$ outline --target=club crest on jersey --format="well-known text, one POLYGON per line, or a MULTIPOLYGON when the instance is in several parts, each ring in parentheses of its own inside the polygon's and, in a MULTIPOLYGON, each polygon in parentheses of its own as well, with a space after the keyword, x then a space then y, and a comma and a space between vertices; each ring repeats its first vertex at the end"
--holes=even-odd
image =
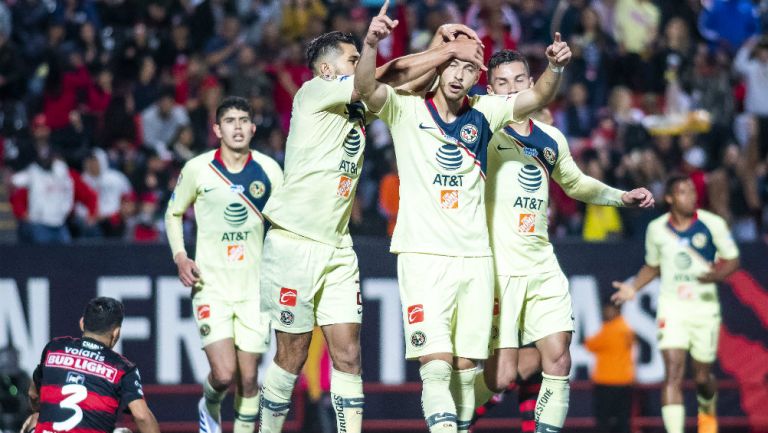
POLYGON ((426 342, 426 335, 421 331, 415 331, 415 332, 411 334, 410 341, 411 345, 417 348, 419 348, 423 346, 426 342))
POLYGON ((697 233, 692 236, 691 240, 691 244, 696 248, 700 249, 705 247, 707 242, 707 235, 703 233, 697 233))
POLYGON ((461 128, 460 132, 460 136, 463 141, 468 144, 473 144, 478 138, 478 131, 477 127, 473 124, 466 124, 461 128))
POLYGON ((230 186, 230 191, 234 193, 240 194, 244 192, 244 188, 242 185, 238 184, 233 184, 231 185, 230 186))
POLYGON ((549 147, 545 147, 543 151, 543 154, 545 161, 551 165, 555 165, 556 160, 556 156, 554 151, 553 149, 549 147))
POLYGON ((343 144, 343 148, 346 155, 351 158, 357 154, 361 147, 361 135, 358 130, 353 128, 348 134, 345 139, 343 144))
POLYGON ((291 312, 287 310, 282 310, 280 313, 280 321, 283 325, 287 326, 291 326, 293 324, 294 320, 294 314, 291 312))
POLYGON ((523 152, 526 156, 534 158, 538 156, 538 150, 534 148, 528 147, 524 147, 523 152))
POLYGON ((438 150, 436 154, 436 159, 439 166, 445 170, 450 171, 455 171, 461 167, 463 158, 461 151, 458 146, 450 144, 443 144, 438 150))
POLYGON ((534 193, 540 188, 543 178, 541 170, 537 166, 530 164, 526 164, 520 171, 518 175, 518 180, 519 184, 523 190, 529 193, 534 193))
POLYGON ((251 183, 249 187, 249 192, 253 197, 257 199, 262 198, 266 191, 266 185, 261 181, 256 180, 251 183))
POLYGON ((200 334, 204 337, 209 335, 211 330, 209 325, 207 324, 203 324, 199 329, 200 334))
POLYGON ((241 203, 237 202, 233 202, 228 205, 225 209, 224 214, 224 218, 227 223, 234 227, 238 227, 243 225, 247 221, 248 213, 246 207, 241 203))

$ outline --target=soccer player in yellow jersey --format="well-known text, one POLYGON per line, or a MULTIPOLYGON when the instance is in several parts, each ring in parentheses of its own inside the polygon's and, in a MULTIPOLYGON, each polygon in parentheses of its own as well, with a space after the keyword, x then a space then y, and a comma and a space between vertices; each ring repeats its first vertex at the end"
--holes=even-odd
MULTIPOLYGON (((359 433, 362 425, 363 399, 359 337, 362 309, 358 267, 348 227, 354 197, 363 162, 366 134, 365 125, 370 119, 366 108, 355 91, 352 78, 359 55, 352 35, 332 31, 311 41, 307 51, 308 62, 315 76, 300 88, 294 99, 290 131, 286 147, 285 184, 269 201, 264 214, 273 225, 265 240, 261 277, 262 305, 270 313, 277 340, 277 353, 265 376, 262 395, 261 433, 281 432, 296 379, 305 361, 314 325, 320 326, 327 342, 333 365, 330 390, 339 432, 359 433)), ((396 59, 376 71, 381 79, 400 85, 417 79, 453 56, 473 60, 482 59, 482 47, 476 39, 450 42, 422 53, 396 59)), ((445 26, 440 29, 451 40, 454 31, 473 32, 464 26, 445 26)))
POLYGON ((690 178, 677 175, 667 180, 664 200, 669 206, 669 212, 655 219, 648 225, 645 243, 645 264, 631 282, 613 282, 616 291, 612 298, 618 305, 632 299, 638 291, 657 277, 661 276, 661 285, 657 307, 658 340, 665 366, 665 378, 662 390, 662 417, 667 433, 683 433, 685 417, 682 388, 688 352, 692 358, 693 375, 697 389, 699 433, 717 433, 716 406, 716 382, 711 368, 716 357, 721 318, 716 283, 721 282, 739 267, 739 252, 725 221, 715 214, 696 208, 696 190, 690 178))
POLYGON ((570 51, 558 33, 546 52, 550 65, 534 88, 516 95, 468 97, 467 92, 478 80, 482 65, 453 58, 439 67, 436 90, 425 95, 405 93, 375 80, 374 63, 378 44, 396 24, 381 14, 371 22, 355 77, 355 87, 368 107, 391 128, 401 182, 399 211, 391 247, 392 252, 398 254, 398 273, 406 343, 406 358, 421 361, 420 373, 423 383, 422 404, 427 425, 432 433, 467 431, 474 411, 474 385, 476 361, 487 358, 493 306, 493 264, 485 214, 484 193, 488 143, 492 135, 513 120, 523 119, 549 102, 555 95, 564 65, 570 60, 570 51))
POLYGON ((275 161, 262 153, 250 150, 249 145, 256 128, 252 121, 253 111, 245 99, 237 97, 227 97, 217 108, 213 131, 220 140, 220 147, 193 158, 184 165, 167 208, 166 219, 167 234, 181 282, 192 289, 193 311, 211 371, 203 385, 204 397, 199 401, 200 433, 221 433, 220 404, 232 384, 236 384, 234 433, 253 433, 259 409, 257 368, 260 357, 269 347, 270 335, 269 319, 260 311, 259 270, 265 227, 265 220, 262 211, 269 198, 283 183, 282 171, 275 161), (182 218, 190 205, 194 205, 197 227, 195 260, 188 257, 184 244, 182 218))
MULTIPOLYGON (((488 148, 488 170, 486 200, 488 226, 495 264, 495 296, 498 303, 494 312, 491 346, 493 353, 485 364, 483 377, 477 375, 476 398, 478 406, 488 400, 493 394, 504 390, 517 379, 520 348, 534 344, 538 354, 524 348, 527 357, 540 358, 543 380, 535 407, 536 432, 558 432, 562 429, 569 404, 570 342, 573 329, 571 301, 567 279, 560 268, 548 237, 547 213, 550 181, 556 181, 569 196, 584 202, 605 205, 651 207, 654 202, 652 195, 644 188, 625 192, 608 186, 582 173, 571 156, 568 145, 562 133, 552 126, 530 118, 520 122, 513 122, 493 135, 488 148)), ((524 91, 533 85, 527 62, 519 52, 505 50, 493 54, 488 65, 488 93, 492 95, 509 95, 524 91)), ((521 364, 531 364, 526 359, 521 364)))

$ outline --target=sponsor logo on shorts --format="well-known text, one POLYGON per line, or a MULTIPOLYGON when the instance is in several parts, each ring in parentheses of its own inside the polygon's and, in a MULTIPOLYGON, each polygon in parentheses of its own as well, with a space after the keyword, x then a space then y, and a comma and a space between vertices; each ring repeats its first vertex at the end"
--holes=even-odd
POLYGON ((339 181, 337 192, 337 196, 345 198, 349 198, 351 192, 352 186, 352 179, 346 176, 341 175, 339 181))
POLYGON ((466 124, 461 128, 460 132, 460 136, 463 141, 468 144, 473 144, 477 140, 478 136, 478 131, 477 127, 473 124, 466 124))
POLYGON ((410 342, 412 346, 419 348, 423 346, 426 342, 426 336, 423 332, 419 331, 416 331, 411 334, 410 338, 410 342))
POLYGON ((297 290, 284 287, 280 289, 279 301, 280 305, 291 306, 295 306, 297 302, 297 290))
POLYGON ((493 311, 493 315, 495 316, 500 314, 500 303, 499 298, 494 298, 493 311))
POLYGON ((424 311, 423 304, 416 304, 408 307, 407 311, 408 319, 408 323, 411 324, 423 322, 424 318, 424 311))
POLYGON ((440 205, 442 209, 458 209, 459 205, 459 190, 440 190, 440 205))
POLYGON ((199 320, 208 319, 210 316, 210 305, 206 304, 202 305, 197 306, 197 319, 199 320))
POLYGON ((535 229, 535 214, 519 214, 518 228, 520 233, 534 233, 535 229))
POLYGON ((252 196, 257 199, 262 198, 266 191, 266 187, 264 182, 256 180, 251 183, 249 187, 249 191, 252 196))
POLYGON ((210 326, 207 324, 203 324, 199 329, 200 335, 204 337, 209 335, 211 330, 210 331, 210 326))
POLYGON ((280 321, 283 325, 287 326, 291 326, 293 324, 294 320, 294 314, 291 312, 287 310, 282 310, 280 313, 280 321))
POLYGON ((227 245, 227 261, 232 262, 243 261, 245 256, 245 245, 235 244, 237 245, 227 245))

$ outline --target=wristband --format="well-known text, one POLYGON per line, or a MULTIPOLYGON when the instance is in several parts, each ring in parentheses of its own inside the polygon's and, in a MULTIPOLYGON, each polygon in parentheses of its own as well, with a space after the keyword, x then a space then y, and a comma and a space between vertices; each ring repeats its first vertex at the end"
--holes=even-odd
POLYGON ((553 72, 558 74, 563 72, 564 70, 564 66, 554 66, 550 63, 549 65, 549 69, 553 72))

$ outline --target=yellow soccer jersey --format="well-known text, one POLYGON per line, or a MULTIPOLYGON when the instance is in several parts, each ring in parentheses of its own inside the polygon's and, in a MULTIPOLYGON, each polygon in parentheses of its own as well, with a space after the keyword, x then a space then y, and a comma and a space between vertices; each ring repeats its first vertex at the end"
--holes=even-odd
POLYGON ((622 191, 612 188, 582 173, 571 156, 566 139, 560 131, 549 125, 530 119, 530 133, 526 136, 519 134, 509 126, 494 134, 488 148, 488 174, 486 200, 489 227, 497 274, 514 276, 545 273, 560 269, 548 236, 547 212, 549 200, 550 178, 562 186, 569 196, 585 202, 615 206, 620 206, 622 191))
POLYGON ((234 301, 258 294, 259 282, 259 266, 265 230, 265 220, 261 212, 273 192, 279 190, 283 182, 281 169, 273 159, 256 151, 251 151, 251 157, 240 172, 232 173, 228 171, 220 157, 220 150, 212 150, 190 160, 184 166, 168 205, 165 218, 167 233, 173 256, 184 249, 182 217, 190 205, 194 204, 197 231, 195 260, 201 271, 203 289, 215 291, 234 301))
POLYGON ((353 245, 348 228, 354 197, 363 162, 363 153, 366 140, 365 136, 366 112, 365 107, 361 102, 349 103, 354 89, 352 76, 341 76, 333 81, 317 77, 303 84, 294 98, 289 135, 287 139, 285 165, 285 183, 282 189, 274 194, 264 211, 267 218, 277 226, 310 239, 338 247, 353 245))
POLYGON ((388 98, 378 116, 389 125, 393 139, 400 180, 400 206, 391 246, 392 253, 422 253, 452 256, 474 257, 491 256, 485 212, 484 198, 487 145, 493 133, 512 120, 515 96, 479 96, 467 98, 461 113, 455 121, 447 123, 441 119, 431 99, 398 91, 387 86, 388 98))
POLYGON ((739 251, 724 220, 713 213, 703 210, 698 210, 694 221, 686 231, 678 231, 670 224, 670 214, 667 213, 655 219, 649 224, 646 234, 646 262, 649 266, 660 267, 661 277, 661 286, 659 300, 659 310, 673 308, 694 308, 690 313, 719 311, 716 283, 703 284, 698 282, 697 278, 709 271, 714 262, 719 258, 727 260, 737 258, 739 251))

